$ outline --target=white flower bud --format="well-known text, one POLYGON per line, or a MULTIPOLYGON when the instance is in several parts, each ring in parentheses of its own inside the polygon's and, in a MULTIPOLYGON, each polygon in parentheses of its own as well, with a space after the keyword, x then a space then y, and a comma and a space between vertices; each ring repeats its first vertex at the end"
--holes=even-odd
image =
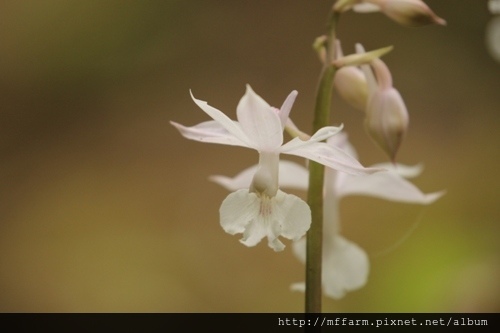
POLYGON ((362 111, 365 111, 368 97, 368 88, 366 79, 362 71, 357 67, 351 66, 347 66, 339 69, 336 73, 334 79, 334 85, 337 91, 342 98, 353 107, 362 111))
POLYGON ((409 122, 409 116, 404 102, 401 96, 397 90, 392 88, 376 91, 369 100, 367 108, 367 115, 365 121, 366 128, 372 139, 388 154, 393 162, 400 146, 404 136, 407 131, 409 122))
MULTIPOLYGON (((366 110, 365 127, 369 135, 394 162, 396 154, 407 131, 409 123, 409 116, 404 102, 400 94, 392 85, 392 77, 389 70, 383 61, 379 59, 375 59, 370 65, 373 70, 375 75, 376 83, 370 85, 369 97, 366 110)), ((366 77, 373 76, 373 74, 368 66, 363 66, 366 77)))
POLYGON ((414 27, 432 24, 446 25, 446 21, 438 16, 421 0, 364 0, 367 2, 379 6, 381 11, 390 18, 402 25, 409 26, 414 26, 414 27))

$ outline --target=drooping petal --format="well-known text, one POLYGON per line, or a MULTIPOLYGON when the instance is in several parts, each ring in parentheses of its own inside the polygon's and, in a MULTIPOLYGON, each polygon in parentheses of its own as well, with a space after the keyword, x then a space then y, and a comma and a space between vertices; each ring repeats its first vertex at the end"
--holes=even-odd
POLYGON ((249 139, 245 134, 241 128, 241 126, 239 126, 222 112, 211 106, 205 101, 199 100, 194 97, 191 91, 190 92, 191 96, 194 102, 206 113, 213 119, 220 124, 230 133, 243 142, 249 147, 251 143, 249 139))
POLYGON ((260 151, 273 151, 279 148, 283 142, 283 129, 280 118, 276 111, 269 104, 253 91, 251 87, 247 85, 246 93, 241 99, 237 107, 237 117, 242 129, 245 133, 252 143, 252 147, 260 151))
POLYGON ((362 177, 354 177, 350 175, 343 175, 344 179, 342 180, 341 185, 337 189, 337 195, 340 197, 351 195, 359 195, 370 196, 398 202, 402 202, 418 204, 429 204, 435 201, 445 193, 443 191, 425 194, 413 184, 396 173, 389 171, 385 171, 362 177))
POLYGON ((361 288, 366 284, 369 271, 369 260, 365 251, 356 244, 339 235, 337 235, 332 243, 332 248, 324 248, 323 257, 323 262, 322 283, 324 292, 326 295, 335 299, 340 299, 348 292, 361 288))
POLYGON ((281 235, 286 238, 293 240, 298 240, 306 233, 310 226, 311 222, 311 212, 308 204, 298 197, 297 196, 278 191, 275 200, 275 211, 272 213, 276 214, 275 221, 281 225, 281 235))
POLYGON ((294 254, 301 263, 305 263, 306 261, 306 239, 305 237, 293 242, 292 246, 294 254))
POLYGON ((278 191, 275 197, 260 196, 245 189, 242 189, 230 194, 223 202, 220 208, 221 225, 225 231, 231 234, 243 233, 243 238, 239 241, 248 246, 254 246, 267 236, 268 241, 268 245, 276 251, 281 251, 284 247, 283 243, 277 237, 282 236, 289 239, 298 239, 304 235, 310 227, 311 219, 309 206, 298 197, 278 191))
MULTIPOLYGON (((197 141, 211 143, 240 146, 247 147, 249 146, 246 143, 227 131, 228 130, 217 121, 208 121, 200 123, 194 126, 188 127, 182 125, 172 121, 170 123, 179 130, 179 131, 185 138, 197 141)), ((239 126, 238 123, 234 125, 239 126)))
POLYGON ((230 191, 235 191, 241 189, 249 188, 253 178, 258 168, 258 165, 255 165, 245 169, 232 178, 220 175, 214 175, 209 177, 210 180, 220 185, 230 191))
POLYGON ((283 146, 283 148, 289 148, 281 151, 283 153, 303 157, 314 161, 336 170, 356 175, 363 175, 381 171, 381 169, 373 168, 364 168, 356 159, 337 147, 334 147, 322 142, 308 142, 305 144, 295 144, 301 139, 296 138, 288 142, 293 144, 288 145, 288 143, 283 146))
POLYGON ((411 166, 398 163, 380 163, 372 165, 372 167, 377 167, 385 169, 388 171, 393 172, 404 178, 413 178, 421 174, 423 170, 423 166, 420 164, 415 165, 411 166))
POLYGON ((280 174, 279 179, 279 183, 280 187, 283 187, 293 189, 307 190, 308 186, 308 181, 309 173, 308 169, 304 166, 290 161, 282 160, 279 164, 279 172, 280 174))
MULTIPOLYGON (((323 291, 326 295, 335 299, 339 299, 343 297, 346 292, 355 290, 364 286, 367 281, 369 270, 369 260, 366 252, 354 243, 337 234, 333 239, 329 239, 328 242, 324 242, 322 264, 322 283, 323 291)), ((303 238, 293 243, 293 250, 296 257, 304 264, 306 260, 306 243, 305 238, 303 238)), ((300 282, 291 284, 291 290, 296 291, 305 291, 305 284, 300 282)))
POLYGON ((251 193, 246 189, 242 189, 228 195, 223 202, 220 208, 220 222, 223 229, 228 233, 233 235, 239 233, 243 233, 251 221, 255 220, 259 213, 260 204, 260 200, 255 193, 251 193))

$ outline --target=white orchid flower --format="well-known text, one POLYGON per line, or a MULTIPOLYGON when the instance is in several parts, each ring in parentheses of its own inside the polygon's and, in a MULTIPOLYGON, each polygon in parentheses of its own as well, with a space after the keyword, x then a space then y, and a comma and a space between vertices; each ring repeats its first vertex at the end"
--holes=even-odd
POLYGON ((309 228, 311 221, 310 208, 305 202, 296 196, 284 193, 279 188, 279 155, 286 154, 300 156, 350 174, 361 174, 379 171, 378 169, 366 169, 355 159, 348 154, 337 148, 320 141, 324 140, 338 133, 342 127, 327 126, 319 130, 307 141, 296 137, 283 145, 283 131, 292 106, 297 95, 296 91, 291 92, 280 109, 273 108, 247 85, 245 94, 237 106, 237 121, 233 121, 220 111, 210 106, 205 102, 192 97, 195 103, 213 119, 191 127, 186 127, 175 122, 171 122, 180 132, 186 138, 203 142, 241 146, 257 150, 259 154, 259 164, 252 174, 252 178, 245 188, 241 188, 228 195, 220 207, 220 222, 223 229, 230 234, 243 233, 242 243, 247 246, 254 246, 267 236, 269 246, 276 251, 281 251, 285 246, 277 237, 282 236, 289 239, 298 240, 309 228))
MULTIPOLYGON (((350 195, 362 195, 376 197, 393 201, 420 204, 430 204, 442 196, 443 192, 424 194, 414 185, 403 177, 414 177, 421 172, 421 166, 407 166, 400 164, 385 163, 376 165, 387 170, 364 176, 354 176, 328 168, 325 173, 324 202, 324 218, 322 272, 322 282, 325 295, 337 299, 342 298, 346 293, 363 287, 367 281, 369 270, 369 260, 365 251, 356 244, 341 236, 340 231, 339 205, 341 198, 350 195)), ((280 186, 305 190, 308 186, 308 171, 304 166, 288 161, 280 161, 279 168, 280 176, 280 186)), ((258 167, 254 166, 241 172, 233 178, 221 176, 212 176, 211 180, 230 190, 247 187, 251 180, 251 176, 258 167)), ((356 157, 355 149, 349 144, 346 134, 342 133, 329 139, 328 144, 340 148, 356 157)), ((294 252, 300 261, 305 262, 306 250, 305 237, 293 243, 294 252)), ((303 282, 292 284, 292 290, 305 291, 305 286, 303 282)))

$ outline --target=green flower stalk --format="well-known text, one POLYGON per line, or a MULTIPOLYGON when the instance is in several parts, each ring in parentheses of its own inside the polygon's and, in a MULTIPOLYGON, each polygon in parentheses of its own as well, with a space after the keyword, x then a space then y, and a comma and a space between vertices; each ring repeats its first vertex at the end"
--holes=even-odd
MULTIPOLYGON (((323 196, 324 168, 321 164, 311 161, 309 165, 309 185, 307 201, 311 209, 311 226, 306 235, 306 264, 305 313, 321 313, 322 303, 322 250, 323 228, 323 196)), ((332 10, 330 16, 327 35, 324 41, 324 60, 317 91, 314 113, 313 127, 313 131, 329 124, 333 81, 336 69, 333 63, 335 56, 336 28, 339 17, 339 12, 332 10)))

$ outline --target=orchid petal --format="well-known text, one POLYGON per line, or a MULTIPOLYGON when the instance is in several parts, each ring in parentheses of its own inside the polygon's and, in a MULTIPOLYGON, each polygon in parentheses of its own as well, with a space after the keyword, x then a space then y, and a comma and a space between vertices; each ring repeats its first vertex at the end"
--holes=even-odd
POLYGON ((306 261, 306 239, 305 237, 293 242, 293 252, 294 254, 301 263, 305 263, 306 261))
MULTIPOLYGON (((369 271, 369 260, 366 252, 354 243, 337 234, 333 238, 323 244, 322 271, 322 284, 323 290, 326 295, 335 299, 339 299, 343 297, 346 292, 358 289, 364 286, 366 283, 369 271)), ((303 238, 293 243, 293 251, 296 257, 304 264, 306 260, 306 240, 303 238)), ((305 291, 305 285, 299 282, 291 285, 292 291, 305 291)))
POLYGON ((247 147, 252 147, 248 138, 242 130, 240 126, 228 117, 222 112, 211 106, 205 101, 199 100, 194 97, 191 91, 190 92, 191 96, 194 102, 206 113, 213 119, 223 126, 227 131, 246 144, 247 147))
POLYGON ((309 176, 309 172, 307 168, 302 165, 290 161, 282 160, 279 164, 279 183, 280 187, 292 188, 294 189, 307 190, 308 186, 309 176))
POLYGON ((220 207, 220 222, 223 229, 228 233, 233 235, 239 233, 243 233, 250 221, 252 221, 258 214, 260 204, 258 196, 254 193, 249 193, 247 189, 241 189, 228 195, 220 207))
POLYGON ((253 178, 255 174, 258 169, 258 164, 253 166, 245 169, 239 173, 233 178, 228 177, 220 175, 214 175, 209 177, 210 180, 220 185, 230 191, 235 191, 240 189, 249 188, 253 178))
POLYGON ((276 205, 278 217, 276 219, 277 221, 281 221, 281 235, 286 238, 293 240, 297 240, 304 236, 311 224, 311 212, 308 204, 298 197, 297 196, 278 191, 276 198, 276 205))
POLYGON ((276 111, 247 85, 246 93, 241 99, 237 107, 237 117, 242 129, 248 138, 252 140, 252 148, 259 150, 272 151, 280 147, 283 142, 283 130, 280 118, 276 111))
POLYGON ((332 247, 324 250, 322 280, 323 289, 326 295, 336 299, 342 298, 348 291, 352 291, 363 287, 367 281, 369 270, 369 261, 366 252, 356 244, 339 235, 337 235, 332 243, 332 247))
POLYGON ((313 134, 309 141, 312 142, 319 142, 327 139, 339 133, 340 133, 343 128, 343 124, 339 126, 328 126, 321 128, 313 134))
POLYGON ((407 178, 413 178, 419 175, 420 175, 423 170, 423 165, 419 164, 412 166, 402 164, 398 163, 380 163, 372 165, 372 167, 379 167, 395 173, 402 177, 407 178))
POLYGON ((304 235, 310 227, 311 219, 309 206, 298 197, 278 191, 275 197, 260 196, 245 189, 241 189, 228 195, 221 205, 220 210, 221 225, 225 231, 231 234, 243 233, 243 238, 239 241, 249 247, 254 246, 267 236, 268 241, 268 245, 276 251, 281 251, 284 247, 283 243, 277 239, 280 236, 294 240, 298 239, 304 235))
POLYGON ((241 243, 249 247, 255 246, 257 244, 265 237, 269 234, 273 241, 279 236, 279 233, 275 233, 273 229, 269 230, 268 226, 262 218, 257 214, 254 220, 250 221, 243 232, 243 236, 240 240, 241 243))
POLYGON ((282 126, 282 130, 283 129, 287 123, 291 109, 298 94, 297 90, 293 90, 288 96, 285 100, 279 111, 279 115, 282 126))
POLYGON ((342 126, 337 127, 333 126, 328 126, 320 129, 311 137, 307 140, 304 140, 298 137, 296 137, 291 140, 283 145, 280 149, 280 153, 287 153, 292 150, 306 146, 310 145, 311 143, 318 142, 325 140, 330 137, 334 136, 342 130, 342 126))
MULTIPOLYGON (((182 125, 172 121, 170 123, 179 130, 179 131, 185 138, 201 142, 221 144, 248 147, 246 143, 227 131, 228 130, 217 121, 208 121, 200 123, 194 126, 188 127, 182 125)), ((235 124, 237 127, 238 125, 236 122, 235 124)))
MULTIPOLYGON (((348 173, 349 174, 360 175, 369 174, 383 170, 384 169, 372 168, 364 168, 356 159, 337 147, 334 147, 322 142, 308 142, 307 144, 293 145, 294 140, 301 140, 297 138, 289 142, 293 148, 281 152, 283 153, 303 157, 314 161, 336 170, 348 173)), ((282 147, 288 146, 288 142, 287 144, 282 147)))
POLYGON ((342 180, 342 185, 337 187, 337 195, 340 197, 351 195, 362 195, 376 197, 393 201, 420 204, 429 204, 435 201, 443 195, 443 191, 425 194, 418 189, 415 185, 393 172, 388 171, 384 171, 364 177, 355 177, 348 175, 344 175, 345 179, 342 180))

